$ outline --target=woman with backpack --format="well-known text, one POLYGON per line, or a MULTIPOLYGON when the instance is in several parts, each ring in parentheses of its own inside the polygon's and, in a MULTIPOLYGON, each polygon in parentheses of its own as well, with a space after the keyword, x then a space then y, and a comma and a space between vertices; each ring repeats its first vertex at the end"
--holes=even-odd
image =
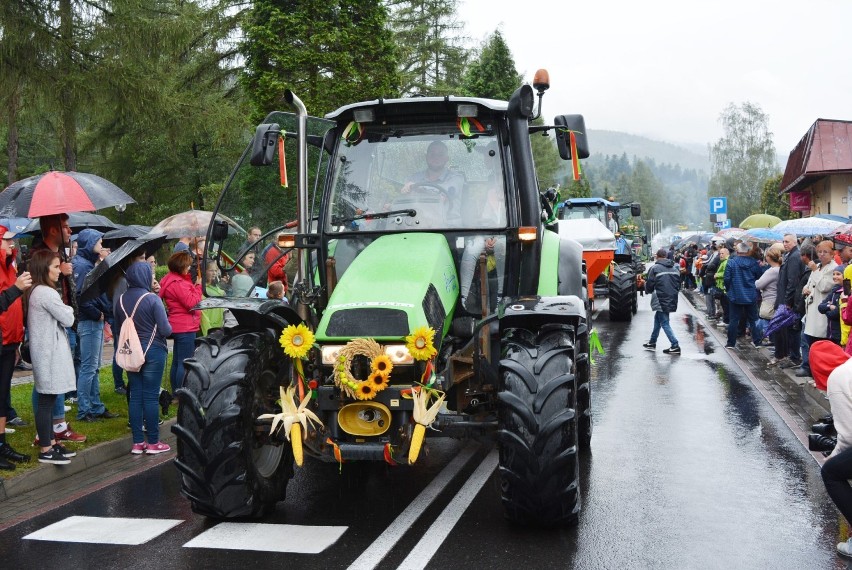
POLYGON ((144 261, 138 261, 131 264, 125 272, 128 288, 117 300, 118 311, 114 314, 117 327, 121 332, 116 347, 117 352, 124 349, 127 338, 134 328, 144 356, 144 362, 138 371, 127 370, 128 382, 130 389, 129 418, 133 441, 131 454, 156 454, 170 451, 170 446, 159 441, 159 395, 168 352, 166 338, 172 334, 172 328, 161 301, 151 290, 153 278, 151 265, 144 261), (128 320, 132 320, 133 326, 125 328, 128 320))

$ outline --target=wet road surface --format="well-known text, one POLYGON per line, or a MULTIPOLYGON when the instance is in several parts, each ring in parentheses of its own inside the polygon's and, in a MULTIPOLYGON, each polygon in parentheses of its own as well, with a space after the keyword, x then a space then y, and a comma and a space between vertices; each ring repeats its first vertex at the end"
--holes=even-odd
MULTIPOLYGON (((0 531, 0 557, 4 568, 26 567, 177 568, 242 567, 351 568, 846 568, 833 549, 846 532, 821 483, 818 464, 684 301, 671 321, 684 353, 677 357, 661 353, 668 341, 661 335, 656 353, 641 349, 651 330, 653 315, 645 296, 632 323, 609 323, 604 306, 595 324, 607 353, 595 356, 593 371, 594 431, 592 449, 582 467, 583 512, 576 528, 549 530, 515 528, 503 522, 495 455, 488 442, 431 441, 429 453, 415 469, 368 465, 345 465, 342 475, 336 466, 308 462, 288 488, 288 500, 266 518, 222 527, 193 514, 180 494, 176 471, 170 461, 82 497, 66 505, 0 531), (90 544, 23 539, 30 534, 75 516, 155 519, 176 525, 140 545, 90 544), (331 537, 318 553, 270 552, 248 541, 269 530, 279 545, 309 525, 315 526, 293 548, 305 547, 317 536, 331 537), (223 535, 204 547, 184 546, 221 528, 252 533, 223 535)), ((63 531, 48 531, 49 537, 64 540, 63 531)))

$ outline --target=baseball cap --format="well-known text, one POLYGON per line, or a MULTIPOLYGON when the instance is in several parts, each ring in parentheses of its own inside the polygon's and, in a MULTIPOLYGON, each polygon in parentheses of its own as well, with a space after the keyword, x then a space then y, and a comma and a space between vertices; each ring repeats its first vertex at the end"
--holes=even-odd
POLYGON ((9 229, 4 226, 0 226, 0 234, 2 234, 2 239, 14 239, 18 234, 9 230, 9 229))

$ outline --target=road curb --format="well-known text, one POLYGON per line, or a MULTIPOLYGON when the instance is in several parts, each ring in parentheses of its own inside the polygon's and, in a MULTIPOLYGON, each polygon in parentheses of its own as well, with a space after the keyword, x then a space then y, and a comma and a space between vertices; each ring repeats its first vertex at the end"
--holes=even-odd
MULTIPOLYGON (((45 487, 60 480, 96 467, 110 461, 126 455, 130 458, 129 450, 132 446, 132 435, 128 435, 112 441, 103 442, 89 448, 80 449, 69 465, 57 466, 44 464, 19 476, 8 479, 0 479, 0 503, 36 489, 45 487)), ((161 440, 173 446, 175 438, 171 432, 171 426, 176 422, 176 418, 170 418, 160 428, 161 440)), ((32 461, 36 461, 34 452, 32 461)))

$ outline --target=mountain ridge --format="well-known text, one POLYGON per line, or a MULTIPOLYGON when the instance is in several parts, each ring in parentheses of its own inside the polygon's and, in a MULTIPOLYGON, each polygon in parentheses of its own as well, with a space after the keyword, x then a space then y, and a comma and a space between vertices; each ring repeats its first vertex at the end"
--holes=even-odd
POLYGON ((644 136, 617 131, 589 129, 588 134, 589 147, 592 154, 611 155, 620 156, 626 153, 629 160, 651 158, 659 164, 679 165, 683 169, 694 169, 706 173, 710 172, 709 150, 703 156, 699 151, 701 145, 676 143, 652 139, 644 136))

